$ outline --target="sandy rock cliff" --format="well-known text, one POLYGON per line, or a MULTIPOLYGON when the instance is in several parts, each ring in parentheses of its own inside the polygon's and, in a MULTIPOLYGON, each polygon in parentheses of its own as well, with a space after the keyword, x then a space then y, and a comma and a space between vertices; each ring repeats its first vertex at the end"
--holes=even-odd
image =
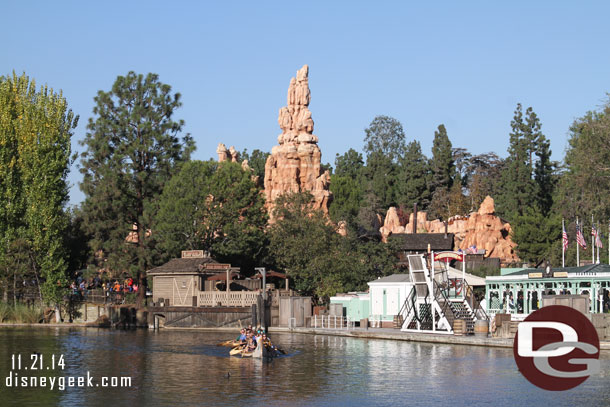
POLYGON ((264 184, 267 209, 271 212, 275 199, 282 194, 308 191, 314 196, 314 207, 328 213, 328 208, 332 197, 329 190, 330 176, 329 171, 321 172, 321 152, 317 144, 318 138, 313 134, 314 124, 311 113, 308 108, 310 101, 310 91, 308 83, 308 66, 304 65, 297 73, 296 78, 291 78, 287 98, 287 106, 280 108, 278 122, 282 132, 278 137, 278 145, 274 146, 266 162, 264 184))
MULTIPOLYGON (((495 213, 494 200, 488 195, 477 212, 472 212, 467 216, 461 217, 457 216, 449 219, 448 223, 447 232, 455 235, 455 249, 465 250, 473 245, 480 249, 486 249, 485 257, 499 257, 502 263, 510 263, 520 261, 515 252, 516 244, 510 239, 511 229, 510 224, 501 220, 495 213)), ((413 214, 410 215, 409 222, 403 225, 400 221, 396 208, 390 207, 387 212, 383 225, 380 230, 384 241, 392 234, 403 233, 412 233, 413 214)), ((445 229, 444 222, 437 220, 428 221, 426 212, 418 212, 417 231, 425 233, 443 233, 445 229)))

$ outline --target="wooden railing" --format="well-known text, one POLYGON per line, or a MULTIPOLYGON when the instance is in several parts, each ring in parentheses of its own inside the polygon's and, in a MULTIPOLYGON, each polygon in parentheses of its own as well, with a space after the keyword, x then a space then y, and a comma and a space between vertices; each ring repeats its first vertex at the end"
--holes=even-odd
POLYGON ((202 291, 198 293, 198 306, 206 306, 210 307, 217 306, 244 307, 249 307, 253 304, 257 304, 258 291, 240 291, 234 292, 212 291, 202 291))

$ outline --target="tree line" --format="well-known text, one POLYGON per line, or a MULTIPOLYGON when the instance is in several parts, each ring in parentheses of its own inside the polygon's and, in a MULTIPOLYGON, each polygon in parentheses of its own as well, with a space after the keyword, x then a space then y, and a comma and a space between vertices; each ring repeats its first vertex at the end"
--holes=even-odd
POLYGON ((433 218, 445 219, 474 211, 488 194, 495 198, 498 215, 511 223, 519 256, 528 263, 560 258, 561 217, 571 220, 578 214, 610 219, 610 205, 605 197, 610 190, 605 146, 610 140, 610 103, 576 120, 570 129, 569 144, 563 162, 552 162, 550 144, 534 111, 518 104, 513 115, 506 158, 492 152, 475 155, 451 143, 447 128, 441 123, 433 133, 431 156, 425 155, 418 140, 408 140, 402 123, 388 116, 376 116, 364 132, 363 154, 352 148, 334 158, 330 187, 334 197, 330 207, 330 220, 310 207, 311 196, 306 193, 282 196, 276 207, 278 221, 269 226, 261 185, 267 153, 257 150, 240 154, 249 161, 250 172, 237 163, 191 160, 195 145, 193 138, 183 132, 184 121, 177 118, 182 98, 154 74, 129 73, 118 77, 110 90, 98 92, 80 154, 71 155, 70 142, 78 120, 62 95, 45 86, 40 88, 25 75, 0 77, 0 281, 5 300, 16 297, 23 286, 32 285, 46 303, 59 304, 68 281, 78 270, 106 271, 108 277, 132 276, 146 288, 146 271, 180 254, 183 249, 203 249, 219 260, 240 266, 247 275, 260 265, 287 272, 298 290, 324 299, 340 291, 366 289, 366 281, 395 272, 398 242, 380 243, 378 218, 394 205, 405 220, 415 202, 433 218), (67 174, 72 161, 76 161, 83 177, 80 187, 86 198, 77 208, 68 208, 67 174), (336 233, 338 222, 345 222, 347 237, 336 233))

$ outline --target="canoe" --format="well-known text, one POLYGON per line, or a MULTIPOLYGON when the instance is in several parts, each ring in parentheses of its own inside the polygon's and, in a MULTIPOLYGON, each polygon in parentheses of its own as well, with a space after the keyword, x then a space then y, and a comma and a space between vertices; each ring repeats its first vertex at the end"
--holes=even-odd
POLYGON ((238 346, 240 347, 236 347, 232 349, 231 348, 230 355, 233 356, 237 356, 243 353, 244 347, 238 346))
POLYGON ((242 345, 242 342, 240 341, 233 340, 229 340, 217 344, 217 346, 234 347, 242 345))

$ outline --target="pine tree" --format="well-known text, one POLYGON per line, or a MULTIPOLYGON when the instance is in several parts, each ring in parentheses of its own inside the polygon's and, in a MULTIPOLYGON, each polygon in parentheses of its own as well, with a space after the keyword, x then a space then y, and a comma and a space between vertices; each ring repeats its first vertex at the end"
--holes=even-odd
POLYGON ((95 98, 94 117, 89 120, 88 131, 82 143, 86 148, 81 157, 81 171, 84 177, 80 187, 84 193, 83 212, 88 232, 92 235, 91 248, 93 252, 101 251, 107 260, 104 266, 115 272, 127 272, 137 277, 140 288, 138 301, 143 300, 146 289, 146 270, 154 265, 150 226, 156 210, 157 201, 166 183, 179 168, 182 163, 188 160, 194 145, 189 135, 178 137, 184 123, 173 119, 174 111, 181 106, 180 93, 172 94, 170 86, 160 82, 155 74, 142 75, 130 72, 125 76, 119 76, 109 92, 99 91, 95 98))
MULTIPOLYGON (((523 119, 522 106, 518 103, 511 125, 510 142, 508 150, 508 156, 502 176, 502 191, 498 201, 497 212, 510 221, 524 214, 525 209, 532 206, 536 199, 536 186, 533 177, 533 158, 540 126, 535 115, 529 114, 525 123, 523 119)), ((527 112, 534 113, 529 108, 527 112)))
POLYGON ((453 154, 452 145, 448 137, 445 126, 442 123, 435 132, 433 141, 432 154, 430 165, 432 175, 431 184, 432 193, 439 189, 449 190, 453 184, 456 169, 453 154))
POLYGON ((412 207, 415 202, 422 208, 427 207, 430 202, 431 196, 429 189, 429 175, 428 160, 422 153, 419 141, 412 141, 407 146, 405 156, 401 159, 400 174, 397 187, 398 193, 398 197, 397 201, 399 205, 408 208, 412 207))

